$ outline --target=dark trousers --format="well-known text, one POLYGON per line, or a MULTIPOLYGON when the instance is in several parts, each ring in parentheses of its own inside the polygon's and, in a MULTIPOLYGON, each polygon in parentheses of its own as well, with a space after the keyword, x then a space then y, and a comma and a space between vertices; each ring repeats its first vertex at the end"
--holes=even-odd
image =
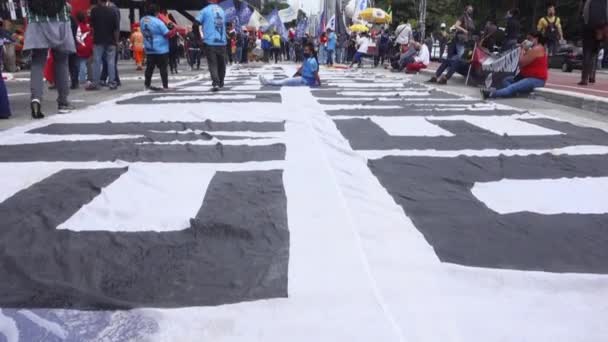
POLYGON ((197 67, 197 69, 200 69, 201 57, 201 53, 200 49, 196 48, 192 49, 189 49, 189 63, 192 68, 193 68, 195 64, 197 67))
POLYGON ((590 80, 594 81, 596 77, 597 63, 597 59, 599 51, 600 46, 600 42, 595 38, 595 30, 592 28, 585 28, 583 31, 583 63, 581 77, 581 82, 586 83, 590 80))
MULTIPOLYGON (((104 82, 108 82, 108 67, 107 62, 104 58, 103 63, 102 70, 100 80, 104 82)), ((116 85, 120 86, 121 82, 119 77, 118 66, 119 54, 115 53, 115 81, 116 85)))
POLYGON ((80 61, 79 57, 75 54, 70 54, 69 57, 69 70, 70 74, 71 86, 73 88, 77 88, 79 85, 79 77, 80 61))
POLYGON ((217 46, 205 45, 205 53, 207 58, 208 66, 212 81, 212 86, 221 86, 224 84, 224 80, 226 72, 226 46, 217 46))
POLYGON ((178 51, 176 48, 175 50, 171 50, 169 56, 169 65, 172 73, 177 73, 178 71, 178 64, 179 56, 178 51))
POLYGON ((281 52, 280 48, 273 48, 272 51, 273 56, 276 64, 277 63, 278 63, 280 56, 281 52))
POLYGON ((168 89, 168 66, 169 58, 168 54, 147 54, 147 64, 145 72, 145 85, 148 89, 151 85, 152 77, 154 73, 155 67, 159 67, 163 88, 168 89))

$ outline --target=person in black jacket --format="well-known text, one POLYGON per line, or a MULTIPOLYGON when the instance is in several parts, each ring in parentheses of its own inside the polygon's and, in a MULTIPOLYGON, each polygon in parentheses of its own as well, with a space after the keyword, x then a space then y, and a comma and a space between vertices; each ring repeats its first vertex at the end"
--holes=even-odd
POLYGON ((507 22, 504 41, 501 49, 503 52, 511 50, 517 46, 521 30, 520 16, 520 12, 518 8, 512 8, 507 14, 506 18, 507 22))

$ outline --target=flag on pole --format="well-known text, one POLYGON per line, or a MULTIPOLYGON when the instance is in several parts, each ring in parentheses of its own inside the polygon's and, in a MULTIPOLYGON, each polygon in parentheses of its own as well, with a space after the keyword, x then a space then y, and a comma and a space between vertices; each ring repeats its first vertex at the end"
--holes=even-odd
POLYGON ((283 23, 286 23, 296 20, 298 16, 298 12, 300 8, 300 2, 299 0, 295 0, 291 2, 289 7, 285 9, 278 11, 279 16, 281 19, 283 23))
POLYGON ((224 10, 225 14, 225 19, 227 23, 233 23, 236 17, 236 9, 233 0, 224 0, 226 1, 222 1, 219 5, 224 10))
POLYGON ((266 28, 265 27, 265 31, 271 28, 271 27, 279 33, 284 39, 288 40, 288 33, 278 13, 278 9, 274 9, 271 13, 266 19, 268 24, 266 28))
POLYGON ((245 24, 245 25, 249 23, 252 16, 253 12, 250 6, 246 1, 242 1, 240 7, 240 9, 237 16, 240 24, 245 24))
POLYGON ((255 10, 251 16, 249 22, 248 21, 248 26, 255 27, 257 30, 261 27, 268 26, 268 23, 266 19, 256 10, 255 10))
POLYGON ((317 28, 316 36, 318 37, 321 36, 322 33, 326 31, 326 13, 324 10, 321 14, 318 27, 317 28))
POLYGON ((327 24, 327 29, 332 29, 330 30, 335 31, 336 25, 336 17, 335 15, 331 17, 327 24))
POLYGON ((308 29, 309 23, 308 18, 304 18, 298 21, 296 29, 296 36, 297 38, 301 38, 305 37, 305 35, 308 29))

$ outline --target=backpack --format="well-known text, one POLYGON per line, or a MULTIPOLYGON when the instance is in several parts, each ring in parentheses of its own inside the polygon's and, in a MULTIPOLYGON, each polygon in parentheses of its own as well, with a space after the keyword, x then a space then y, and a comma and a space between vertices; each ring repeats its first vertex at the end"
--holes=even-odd
POLYGON ((559 38, 559 34, 558 29, 556 24, 558 20, 557 16, 553 22, 550 21, 548 17, 544 17, 545 21, 547 22, 547 26, 545 32, 545 37, 550 41, 557 41, 559 38))
POLYGON ((53 17, 57 16, 63 10, 66 5, 66 0, 28 0, 28 7, 30 12, 38 16, 53 17))

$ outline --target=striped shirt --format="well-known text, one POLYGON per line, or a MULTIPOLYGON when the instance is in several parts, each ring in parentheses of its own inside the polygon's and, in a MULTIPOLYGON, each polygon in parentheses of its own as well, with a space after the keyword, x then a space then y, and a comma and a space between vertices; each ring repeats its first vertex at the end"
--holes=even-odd
POLYGON ((70 13, 70 7, 66 4, 60 12, 56 15, 51 17, 42 15, 38 15, 34 13, 28 8, 28 13, 27 17, 29 23, 33 23, 56 22, 69 22, 71 14, 70 13))

